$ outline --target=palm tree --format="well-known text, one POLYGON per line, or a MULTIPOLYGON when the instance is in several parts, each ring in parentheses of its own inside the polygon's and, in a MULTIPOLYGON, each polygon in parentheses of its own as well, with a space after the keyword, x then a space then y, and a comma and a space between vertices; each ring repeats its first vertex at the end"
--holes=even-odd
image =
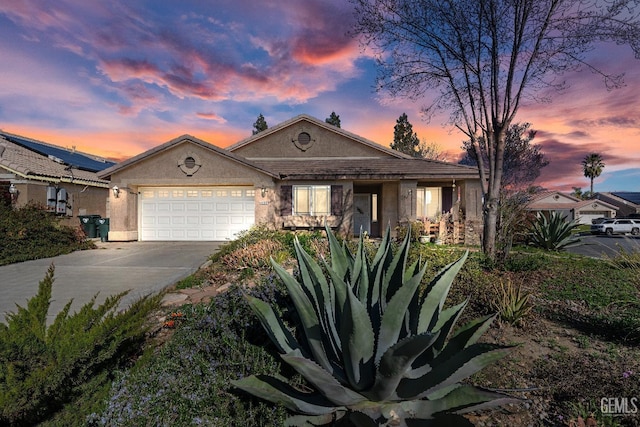
POLYGON ((590 178, 590 196, 593 197, 594 191, 593 183, 594 179, 600 176, 605 165, 601 156, 597 153, 591 153, 586 156, 582 161, 583 168, 583 172, 585 177, 590 178))

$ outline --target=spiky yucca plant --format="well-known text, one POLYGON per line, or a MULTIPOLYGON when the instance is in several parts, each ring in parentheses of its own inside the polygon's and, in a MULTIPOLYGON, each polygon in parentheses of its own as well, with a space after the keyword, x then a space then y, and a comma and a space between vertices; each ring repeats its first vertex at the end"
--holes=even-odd
POLYGON ((300 270, 299 281, 273 261, 274 268, 285 284, 300 318, 304 336, 299 342, 268 304, 254 297, 247 297, 254 312, 281 353, 281 357, 311 384, 316 391, 308 392, 295 388, 281 378, 265 375, 247 377, 232 383, 237 387, 261 398, 283 405, 297 414, 287 420, 289 426, 320 425, 348 419, 356 426, 424 426, 446 421, 447 425, 471 425, 460 413, 514 401, 510 396, 459 383, 505 355, 511 347, 475 342, 487 329, 495 316, 487 316, 474 321, 451 333, 467 302, 443 309, 451 283, 465 261, 467 254, 438 273, 422 293, 420 285, 427 266, 407 265, 409 239, 405 238, 396 253, 392 253, 389 228, 372 262, 366 258, 362 237, 354 254, 327 229, 331 262, 322 259, 322 267, 295 242, 295 248, 300 270))

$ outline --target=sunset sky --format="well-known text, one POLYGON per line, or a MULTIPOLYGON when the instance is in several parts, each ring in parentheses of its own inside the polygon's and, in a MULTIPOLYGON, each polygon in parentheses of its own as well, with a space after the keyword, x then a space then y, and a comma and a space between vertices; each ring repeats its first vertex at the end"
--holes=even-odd
MULTIPOLYGON (((350 4, 344 0, 269 0, 257 3, 249 0, 174 1, 0 0, 0 128, 5 131, 120 160, 129 157, 186 133, 223 147, 250 136, 253 124, 261 112, 271 127, 303 112, 323 120, 334 110, 341 118, 342 128, 388 147, 392 141, 395 121, 405 111, 420 139, 438 143, 452 161, 458 160, 463 135, 445 124, 446 114, 426 123, 420 114, 421 104, 402 99, 391 100, 373 91, 376 76, 373 60, 348 33, 354 19, 350 4)), ((574 185, 588 191, 589 180, 583 177, 580 161, 591 152, 601 153, 606 165, 601 177, 595 181, 595 191, 640 191, 640 63, 626 46, 600 46, 590 54, 594 63, 612 73, 625 73, 626 87, 608 92, 600 77, 588 71, 564 76, 571 87, 561 94, 551 93, 552 103, 526 105, 520 110, 517 121, 530 122, 538 132, 536 139, 550 163, 536 184, 552 189, 571 191, 574 185)))

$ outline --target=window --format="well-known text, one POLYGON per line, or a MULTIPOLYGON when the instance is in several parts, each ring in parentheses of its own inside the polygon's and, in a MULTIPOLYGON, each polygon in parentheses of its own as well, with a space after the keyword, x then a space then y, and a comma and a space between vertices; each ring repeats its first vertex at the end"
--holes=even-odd
POLYGON ((372 194, 371 197, 371 201, 372 207, 371 205, 372 212, 371 221, 373 222, 377 222, 378 220, 377 214, 378 208, 378 195, 376 194, 372 194))
POLYGON ((194 197, 198 197, 198 191, 196 190, 187 190, 187 197, 191 197, 190 198, 194 197))
POLYGON ((331 186, 293 186, 293 215, 309 215, 313 216, 324 215, 329 215, 331 211, 331 186))
POLYGON ((416 200, 417 204, 416 213, 416 218, 436 218, 442 211, 442 189, 438 187, 419 187, 416 192, 416 200))

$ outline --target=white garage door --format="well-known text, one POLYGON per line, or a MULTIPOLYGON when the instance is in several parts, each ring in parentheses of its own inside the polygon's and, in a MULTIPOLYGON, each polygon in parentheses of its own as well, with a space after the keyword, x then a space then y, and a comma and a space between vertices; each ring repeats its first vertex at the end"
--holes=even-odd
POLYGON ((140 240, 147 241, 219 241, 234 238, 235 234, 251 227, 255 221, 254 189, 250 187, 198 187, 172 188, 147 187, 140 188, 139 205, 139 232, 140 240))

